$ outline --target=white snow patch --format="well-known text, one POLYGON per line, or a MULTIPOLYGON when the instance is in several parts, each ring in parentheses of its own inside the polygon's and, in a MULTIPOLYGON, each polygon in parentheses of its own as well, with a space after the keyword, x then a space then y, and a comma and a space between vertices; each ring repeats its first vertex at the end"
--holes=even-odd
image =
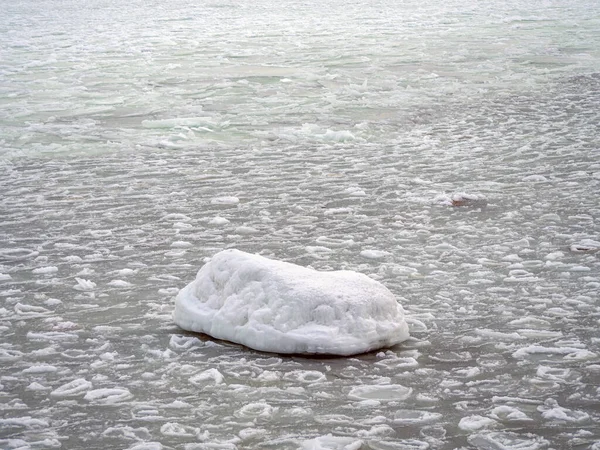
POLYGON ((408 327, 404 319, 404 311, 388 289, 365 275, 350 271, 322 272, 234 250, 226 250, 217 254, 199 271, 195 280, 180 291, 175 300, 174 321, 184 329, 208 334, 216 338, 239 343, 258 350, 282 353, 313 353, 348 355, 361 353, 397 344, 408 338, 408 327))

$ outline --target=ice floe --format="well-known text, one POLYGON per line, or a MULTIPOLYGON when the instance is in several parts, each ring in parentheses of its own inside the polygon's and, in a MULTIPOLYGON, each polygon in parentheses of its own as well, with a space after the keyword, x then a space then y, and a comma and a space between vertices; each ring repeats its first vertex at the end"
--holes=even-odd
POLYGON ((347 355, 361 353, 397 344, 409 338, 403 310, 389 290, 379 283, 364 275, 352 271, 321 272, 284 262, 277 261, 235 250, 226 250, 215 255, 198 273, 196 280, 181 290, 175 301, 174 321, 183 328, 238 343, 258 350, 282 353, 317 353, 347 355))

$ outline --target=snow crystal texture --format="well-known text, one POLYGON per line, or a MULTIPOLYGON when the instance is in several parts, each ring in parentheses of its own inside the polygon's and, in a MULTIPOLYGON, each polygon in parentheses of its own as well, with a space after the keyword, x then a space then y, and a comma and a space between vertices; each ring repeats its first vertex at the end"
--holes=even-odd
POLYGON ((394 345, 407 339, 409 335, 402 307, 391 292, 380 283, 360 273, 349 271, 321 272, 293 264, 269 259, 237 250, 226 250, 217 254, 199 271, 195 280, 180 291, 175 302, 174 321, 184 329, 203 333, 262 351, 282 353, 352 355, 394 345))

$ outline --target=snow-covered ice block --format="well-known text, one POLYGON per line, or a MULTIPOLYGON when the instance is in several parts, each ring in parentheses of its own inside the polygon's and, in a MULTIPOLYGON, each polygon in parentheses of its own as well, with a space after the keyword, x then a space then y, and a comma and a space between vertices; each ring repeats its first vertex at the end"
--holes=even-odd
POLYGON ((363 274, 350 271, 323 272, 235 250, 226 250, 217 254, 200 269, 195 280, 180 291, 175 300, 174 322, 184 329, 207 334, 215 338, 238 343, 257 350, 279 353, 353 355, 394 345, 407 339, 409 334, 402 307, 391 292, 381 284, 363 274))
POLYGON ((578 243, 571 245, 571 251, 576 252, 595 252, 600 250, 600 242, 590 239, 584 239, 578 243))

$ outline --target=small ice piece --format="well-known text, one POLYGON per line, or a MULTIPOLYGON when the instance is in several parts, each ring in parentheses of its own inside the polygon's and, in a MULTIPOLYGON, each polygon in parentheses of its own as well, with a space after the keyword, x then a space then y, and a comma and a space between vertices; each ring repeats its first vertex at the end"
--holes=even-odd
POLYGON ((42 315, 47 313, 50 311, 45 308, 39 306, 23 304, 18 302, 14 307, 15 313, 23 315, 42 315))
POLYGON ((545 176, 538 174, 532 174, 534 175, 530 175, 523 178, 522 181, 529 182, 547 182, 548 180, 545 176))
POLYGON ((253 227, 249 226, 240 226, 235 229, 235 233, 243 235, 248 235, 260 233, 261 232, 257 229, 253 227))
POLYGON ((171 244, 171 248, 189 248, 193 246, 194 245, 190 242, 186 241, 175 241, 171 244))
POLYGON ((76 277, 75 279, 77 283, 74 287, 74 289, 82 291, 93 291, 97 284, 91 281, 76 277))
POLYGON ((25 374, 36 374, 53 373, 58 371, 57 367, 52 365, 42 364, 38 365, 34 365, 30 367, 23 370, 22 373, 25 374))
POLYGON ((578 423, 588 421, 590 418, 589 414, 581 411, 575 411, 559 406, 556 400, 549 398, 543 404, 537 408, 542 414, 543 418, 550 421, 578 423))
POLYGON ((484 450, 496 449, 517 450, 539 450, 548 448, 549 442, 541 437, 530 433, 523 433, 519 434, 511 432, 484 432, 470 435, 467 439, 470 444, 474 445, 477 449, 484 450))
POLYGON ((106 388, 102 389, 97 389, 88 391, 84 397, 85 400, 95 403, 104 404, 112 404, 128 400, 133 397, 129 390, 122 388, 106 388))
POLYGON ((33 391, 45 391, 51 389, 37 382, 31 382, 26 388, 26 390, 33 391))
POLYGON ((199 271, 195 280, 180 291, 176 298, 173 319, 181 328, 242 344, 257 350, 281 353, 352 355, 394 345, 407 339, 409 335, 402 308, 390 291, 381 284, 365 275, 350 271, 323 272, 234 250, 226 250, 217 254, 199 271))
POLYGON ((136 443, 129 447, 128 448, 127 450, 161 450, 164 448, 161 443, 157 442, 143 442, 141 443, 136 443))
POLYGON ((445 194, 437 196, 434 200, 434 202, 445 206, 462 207, 481 207, 487 205, 487 201, 485 197, 481 195, 465 193, 463 192, 458 192, 449 195, 445 194))
POLYGON ((189 380, 192 384, 201 385, 215 385, 222 384, 224 380, 223 375, 215 368, 211 368, 191 377, 189 380))
POLYGON ((525 359, 534 354, 560 355, 564 355, 563 358, 569 360, 583 360, 596 358, 598 356, 594 353, 585 349, 569 347, 545 347, 537 345, 531 345, 514 351, 512 356, 517 359, 525 359))
POLYGON ((50 393, 50 396, 53 397, 63 398, 77 396, 82 394, 86 392, 92 388, 92 383, 82 378, 78 378, 57 388, 50 393))
POLYGON ((97 239, 105 237, 108 237, 112 235, 112 231, 110 230, 90 230, 88 231, 91 236, 97 239))
POLYGON ((58 272, 58 268, 55 266, 48 266, 44 267, 40 267, 32 270, 33 275, 34 274, 50 274, 58 272))
POLYGON ((493 408, 493 409, 490 415, 492 418, 503 422, 520 421, 529 421, 533 420, 523 412, 517 408, 511 406, 503 405, 493 408))
POLYGON ((313 383, 320 383, 326 381, 326 375, 321 372, 314 370, 295 370, 285 374, 284 378, 285 380, 298 382, 310 384, 313 383))
POLYGON ((559 251, 555 251, 550 253, 545 256, 545 259, 549 261, 554 261, 562 259, 564 257, 564 253, 559 251))
POLYGON ((107 284, 110 286, 114 287, 118 287, 125 288, 133 286, 133 284, 129 282, 123 280, 115 279, 116 280, 112 280, 107 284))
POLYGON ((128 268, 123 268, 125 269, 118 270, 116 273, 120 276, 128 276, 133 275, 137 272, 135 270, 128 268))
POLYGON ((394 424, 403 426, 422 425, 427 423, 436 422, 440 420, 443 416, 439 413, 426 411, 414 410, 402 409, 398 409, 394 414, 394 418, 393 420, 394 424))
POLYGON ((161 426, 160 430, 161 434, 166 436, 179 437, 191 437, 195 434, 189 431, 182 425, 176 422, 168 422, 161 426))
POLYGON ((363 446, 363 441, 350 437, 333 436, 332 434, 328 434, 328 435, 317 437, 313 439, 307 440, 301 443, 300 450, 358 450, 363 446))
POLYGON ((247 419, 263 418, 267 418, 273 415, 278 409, 273 407, 264 401, 259 401, 246 404, 233 413, 237 417, 247 419))
POLYGON ((213 218, 208 222, 210 225, 214 225, 219 226, 227 224, 231 222, 227 219, 219 216, 217 216, 213 218))
POLYGON ((389 384, 385 385, 363 385, 352 388, 348 395, 349 398, 359 400, 397 401, 404 400, 408 398, 412 393, 412 389, 398 384, 389 384))
POLYGON ((239 203, 239 198, 234 196, 221 196, 223 197, 218 197, 211 199, 211 204, 222 205, 234 205, 239 203))
POLYGON ((585 239, 577 243, 570 246, 571 251, 576 252, 595 252, 600 250, 600 241, 596 241, 591 239, 585 239))
POLYGON ((384 258, 391 253, 382 250, 366 249, 368 250, 363 250, 360 252, 360 256, 361 256, 368 259, 380 259, 384 258))
POLYGON ((350 196, 358 197, 362 197, 367 195, 365 191, 362 189, 358 187, 350 187, 344 190, 344 192, 350 196))
POLYGON ((478 415, 471 415, 473 416, 463 417, 459 422, 458 427, 465 431, 476 431, 481 429, 486 428, 496 423, 496 421, 492 419, 478 415))

